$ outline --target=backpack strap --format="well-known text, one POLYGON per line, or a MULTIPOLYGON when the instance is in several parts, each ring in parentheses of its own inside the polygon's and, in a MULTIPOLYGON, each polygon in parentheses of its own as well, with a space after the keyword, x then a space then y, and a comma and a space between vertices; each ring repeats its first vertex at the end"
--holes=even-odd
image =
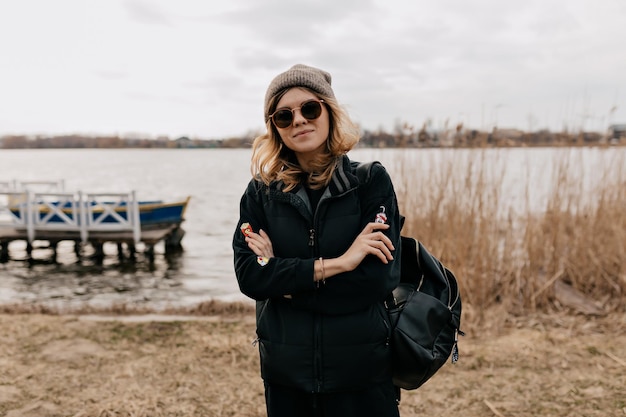
POLYGON ((359 163, 356 169, 356 174, 359 180, 359 184, 366 184, 370 181, 371 171, 373 165, 380 162, 374 161, 364 162, 359 163))

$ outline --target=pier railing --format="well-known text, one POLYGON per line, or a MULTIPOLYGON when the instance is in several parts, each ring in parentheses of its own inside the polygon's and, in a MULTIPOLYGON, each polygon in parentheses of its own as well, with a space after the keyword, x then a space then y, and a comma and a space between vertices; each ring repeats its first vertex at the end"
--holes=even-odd
POLYGON ((64 180, 52 181, 24 181, 13 180, 9 181, 0 181, 0 192, 23 192, 27 190, 45 192, 63 192, 65 189, 65 184, 64 180))
POLYGON ((139 213, 139 204, 134 191, 127 193, 103 193, 35 192, 22 184, 19 191, 9 185, 2 187, 8 183, 0 183, 0 228, 8 228, 26 232, 29 243, 37 239, 38 234, 44 234, 48 232, 74 232, 78 234, 83 242, 88 242, 90 232, 132 232, 134 241, 138 243, 141 239, 141 227, 139 213))

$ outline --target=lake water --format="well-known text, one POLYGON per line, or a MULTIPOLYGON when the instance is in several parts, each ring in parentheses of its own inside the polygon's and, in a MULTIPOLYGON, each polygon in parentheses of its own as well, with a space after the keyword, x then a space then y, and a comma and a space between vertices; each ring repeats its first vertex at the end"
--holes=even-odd
MULTIPOLYGON (((21 302, 68 306, 83 304, 102 306, 118 303, 146 305, 153 307, 192 305, 209 299, 244 300, 238 290, 233 270, 231 239, 238 217, 239 200, 250 178, 249 167, 250 150, 203 149, 81 150, 0 150, 0 181, 21 180, 64 180, 66 191, 107 192, 119 193, 136 190, 139 200, 159 199, 169 201, 192 196, 182 228, 187 232, 183 240, 184 253, 166 260, 161 246, 156 246, 157 254, 154 265, 142 262, 132 265, 118 263, 115 248, 104 248, 108 255, 102 266, 77 265, 71 245, 61 245, 58 264, 37 263, 32 265, 22 260, 25 256, 23 245, 16 241, 11 246, 12 261, 0 265, 0 304, 21 302)), ((626 181, 626 147, 605 149, 587 148, 557 148, 462 150, 449 149, 405 150, 383 150, 357 149, 349 155, 356 160, 379 160, 385 164, 396 182, 401 173, 393 170, 399 157, 408 158, 419 174, 426 177, 436 172, 443 162, 453 160, 462 176, 468 172, 463 166, 478 161, 484 166, 493 167, 492 174, 503 181, 505 193, 502 197, 504 206, 514 207, 521 202, 529 200, 539 208, 552 190, 552 167, 565 156, 573 164, 572 172, 585 178, 585 187, 581 192, 591 195, 598 182, 607 180, 626 181)))

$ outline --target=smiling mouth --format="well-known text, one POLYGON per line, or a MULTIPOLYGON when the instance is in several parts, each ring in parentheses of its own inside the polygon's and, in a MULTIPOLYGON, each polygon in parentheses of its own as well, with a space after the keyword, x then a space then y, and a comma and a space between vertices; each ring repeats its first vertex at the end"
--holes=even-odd
POLYGON ((295 134, 294 137, 298 137, 312 132, 312 130, 304 130, 306 131, 302 131, 295 134))

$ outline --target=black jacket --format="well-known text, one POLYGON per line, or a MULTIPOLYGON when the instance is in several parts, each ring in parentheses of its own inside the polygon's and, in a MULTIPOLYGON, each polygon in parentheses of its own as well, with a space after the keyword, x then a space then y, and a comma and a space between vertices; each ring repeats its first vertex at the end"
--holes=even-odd
POLYGON ((275 182, 267 186, 255 180, 250 182, 240 202, 240 219, 233 240, 235 270, 240 290, 257 301, 257 331, 261 361, 261 375, 266 382, 295 387, 308 392, 335 392, 357 389, 390 381, 389 337, 391 328, 382 302, 398 283, 400 278, 399 250, 400 246, 400 220, 395 193, 388 172, 379 164, 374 165, 368 186, 360 188, 355 172, 357 164, 345 156, 340 158, 330 183, 324 192, 316 209, 312 210, 305 190, 301 187, 286 193, 282 191, 283 182, 275 182), (347 250, 367 223, 373 221, 383 205, 391 227, 386 232, 395 246, 394 261, 385 264, 373 256, 367 256, 355 270, 337 275, 319 284, 314 283, 314 259, 339 257, 347 250), (260 259, 249 249, 239 228, 247 221, 257 233, 260 228, 267 232, 272 242, 275 257, 266 262, 260 259))

